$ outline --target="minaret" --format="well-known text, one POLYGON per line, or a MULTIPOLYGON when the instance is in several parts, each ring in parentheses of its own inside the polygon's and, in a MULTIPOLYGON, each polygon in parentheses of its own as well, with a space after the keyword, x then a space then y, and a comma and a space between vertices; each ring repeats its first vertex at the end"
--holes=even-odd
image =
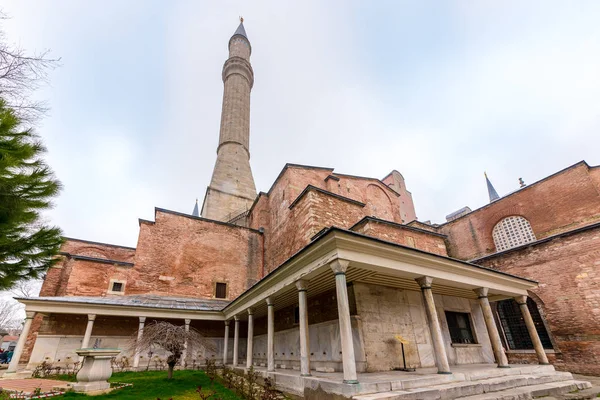
POLYGON ((241 23, 229 41, 229 57, 223 67, 222 77, 224 84, 224 88, 219 143, 217 150, 217 158, 211 181, 206 193, 201 213, 204 218, 226 221, 249 209, 256 196, 256 190, 249 161, 250 157, 249 148, 250 94, 254 81, 254 74, 250 63, 251 47, 243 25, 243 19, 240 18, 241 23))
POLYGON ((488 177, 486 172, 484 172, 484 175, 486 179, 486 181, 490 203, 494 202, 500 198, 497 192, 490 181, 488 177))

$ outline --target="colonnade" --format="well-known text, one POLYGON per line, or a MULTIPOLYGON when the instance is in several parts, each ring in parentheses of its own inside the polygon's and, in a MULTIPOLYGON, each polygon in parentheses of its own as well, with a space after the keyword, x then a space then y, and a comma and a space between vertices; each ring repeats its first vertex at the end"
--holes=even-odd
MULTIPOLYGON (((335 277, 340 334, 342 349, 342 358, 344 383, 358 383, 354 350, 352 338, 351 322, 346 279, 346 272, 349 262, 344 260, 335 260, 329 265, 335 277)), ((435 355, 436 364, 439 374, 451 374, 446 348, 438 315, 432 291, 433 278, 426 276, 415 279, 421 288, 435 355)), ((298 293, 300 348, 300 376, 310 376, 310 357, 307 300, 308 281, 302 279, 295 282, 298 293)), ((478 298, 493 351, 499 368, 509 368, 508 361, 503 349, 501 339, 493 315, 488 296, 489 288, 478 288, 474 290, 478 298)), ((540 364, 549 364, 536 329, 526 304, 527 296, 519 296, 514 298, 520 306, 525 322, 533 343, 540 364)), ((269 296, 266 300, 267 306, 267 371, 271 372, 275 371, 274 348, 274 310, 275 300, 269 296)), ((248 344, 246 364, 247 369, 253 365, 253 312, 249 307, 248 311, 248 344)), ((239 317, 235 315, 233 366, 238 366, 239 317)), ((225 342, 223 360, 224 365, 228 362, 227 349, 229 338, 229 321, 225 321, 225 342)))
MULTIPOLYGON (((337 259, 328 264, 335 277, 335 282, 340 334, 342 352, 343 378, 345 383, 353 384, 358 383, 352 333, 346 274, 349 261, 337 259)), ((432 291, 433 278, 426 276, 415 279, 421 288, 432 340, 438 373, 443 374, 451 373, 440 324, 432 291)), ((302 376, 310 376, 310 347, 307 302, 308 281, 301 279, 294 283, 298 292, 300 349, 300 372, 302 376)), ((479 301, 492 347, 499 368, 508 368, 508 363, 488 299, 489 288, 474 289, 479 301)), ((520 308, 540 364, 548 364, 547 357, 527 306, 527 296, 514 297, 520 308)), ((275 371, 274 348, 274 308, 276 300, 270 296, 266 299, 267 309, 267 371, 275 371)), ((11 361, 6 373, 16 373, 31 326, 35 312, 27 312, 25 322, 11 361)), ((253 309, 248 307, 248 328, 246 368, 253 366, 253 335, 254 328, 253 309)), ((239 365, 239 315, 234 315, 233 366, 239 365)), ((88 348, 96 316, 95 314, 88 314, 88 320, 81 347, 88 348)), ((227 364, 228 360, 229 330, 230 320, 225 320, 225 327, 223 363, 227 364)), ((139 316, 138 339, 142 338, 146 317, 139 316)), ((134 369, 139 367, 140 355, 136 352, 133 362, 134 369)), ((191 319, 185 319, 185 329, 189 330, 191 319)), ((186 354, 182 356, 185 361, 186 354)))

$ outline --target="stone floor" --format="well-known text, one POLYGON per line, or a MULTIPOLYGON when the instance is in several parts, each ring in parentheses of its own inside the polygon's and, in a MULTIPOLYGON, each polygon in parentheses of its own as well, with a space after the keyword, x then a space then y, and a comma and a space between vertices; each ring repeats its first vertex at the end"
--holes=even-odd
POLYGON ((392 399, 452 399, 462 397, 483 395, 482 399, 494 399, 497 392, 511 389, 509 396, 517 395, 513 398, 527 398, 528 390, 548 396, 555 393, 565 393, 589 388, 590 384, 574 380, 570 373, 555 371, 552 365, 513 365, 508 369, 497 368, 495 364, 471 364, 451 367, 452 375, 440 375, 435 368, 418 369, 414 372, 395 371, 358 374, 358 384, 344 384, 342 372, 327 373, 312 371, 311 377, 301 377, 298 370, 281 369, 268 373, 264 367, 255 367, 256 371, 273 379, 278 388, 292 394, 309 398, 332 398, 339 396, 361 400, 392 399))
POLYGON ((21 391, 25 393, 33 393, 36 388, 40 388, 43 393, 53 391, 54 388, 58 387, 66 389, 68 383, 64 381, 53 380, 47 379, 37 379, 18 379, 0 380, 0 388, 7 390, 12 390, 21 391))

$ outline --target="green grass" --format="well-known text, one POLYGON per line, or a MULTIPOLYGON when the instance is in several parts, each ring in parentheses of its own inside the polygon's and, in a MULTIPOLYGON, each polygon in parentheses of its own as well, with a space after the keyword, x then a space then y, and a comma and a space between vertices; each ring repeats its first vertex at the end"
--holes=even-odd
MULTIPOLYGON (((208 390, 210 386, 210 380, 203 371, 175 371, 171 380, 167 379, 167 371, 129 372, 118 372, 113 374, 109 381, 123 383, 133 383, 133 387, 118 389, 108 394, 90 397, 80 394, 70 392, 56 399, 87 398, 91 400, 117 399, 122 400, 154 400, 158 398, 165 400, 172 398, 176 400, 193 399, 200 400, 200 396, 196 392, 197 386, 202 386, 203 390, 208 390)), ((236 394, 215 381, 211 389, 217 394, 209 399, 236 400, 240 399, 236 394)), ((67 375, 52 378, 52 379, 71 380, 67 375)))

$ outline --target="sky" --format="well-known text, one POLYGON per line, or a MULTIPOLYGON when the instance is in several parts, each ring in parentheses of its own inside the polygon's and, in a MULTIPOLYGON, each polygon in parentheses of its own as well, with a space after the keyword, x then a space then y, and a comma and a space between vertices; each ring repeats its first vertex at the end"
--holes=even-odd
POLYGON ((50 49, 52 56, 61 58, 61 66, 50 73, 50 85, 35 94, 49 103, 51 112, 36 128, 48 147, 47 160, 65 187, 46 218, 63 229, 65 236, 136 247, 139 218, 154 220, 154 206, 191 214, 196 197, 201 203, 216 159, 222 97, 221 70, 227 56, 227 43, 242 17, 253 50, 251 60, 255 75, 251 106, 251 163, 258 191, 267 191, 286 162, 336 168, 336 172, 381 178, 394 169, 402 173, 413 196, 418 218, 442 224, 446 215, 466 205, 474 209, 488 203, 484 170, 501 196, 517 189, 520 176, 529 184, 584 159, 591 165, 600 165, 600 7, 599 1, 312 1, 224 1, 18 0, 3 0, 2 9, 11 19, 0 22, 8 40, 32 52, 50 49))

